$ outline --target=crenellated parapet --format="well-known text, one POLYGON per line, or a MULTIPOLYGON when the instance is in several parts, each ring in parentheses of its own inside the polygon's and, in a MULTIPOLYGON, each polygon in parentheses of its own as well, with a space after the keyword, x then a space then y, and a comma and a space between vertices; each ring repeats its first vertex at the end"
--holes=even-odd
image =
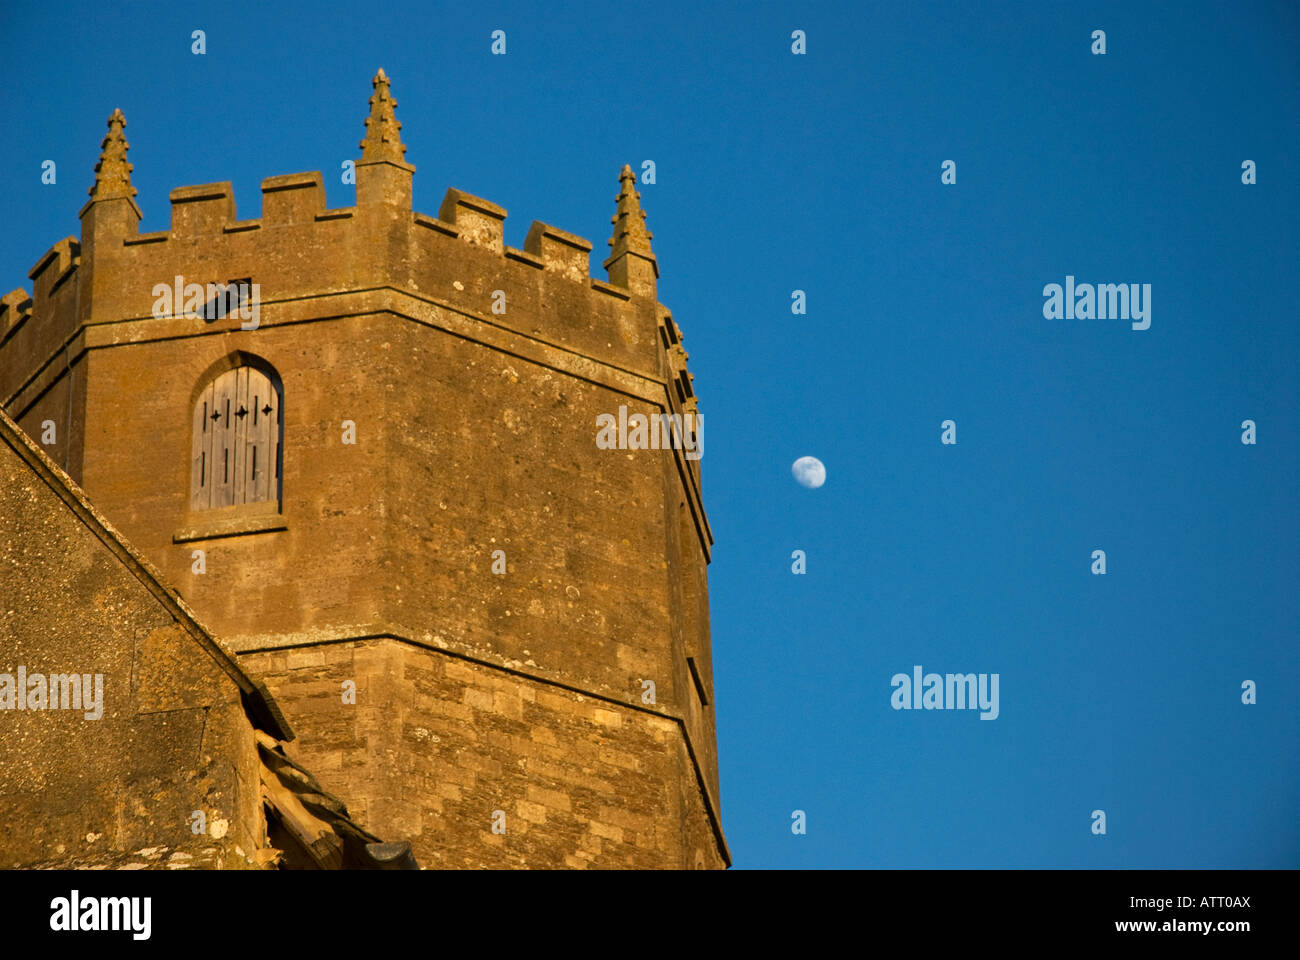
POLYGON ((351 214, 353 208, 343 211, 327 211, 321 172, 305 172, 271 177, 261 181, 262 217, 249 220, 238 220, 232 185, 228 182, 181 187, 170 191, 171 221, 169 230, 138 236, 135 240, 149 243, 172 239, 184 241, 194 238, 244 233, 264 227, 306 225, 325 219, 341 219, 351 214))
POLYGON ((590 360, 664 379, 669 401, 680 410, 694 400, 677 329, 657 300, 658 267, 632 167, 622 166, 605 279, 591 276, 591 241, 548 223, 533 221, 521 250, 504 243, 506 208, 460 189, 448 189, 435 217, 411 209, 412 164, 407 164, 389 79, 381 69, 375 76, 360 158, 355 161, 356 203, 351 207, 328 209, 321 172, 275 175, 261 182, 261 216, 241 220, 230 181, 172 189, 169 228, 142 234, 121 110, 110 115, 88 202, 81 212, 81 237, 59 241, 33 267, 31 298, 9 295, 0 330, 0 403, 11 404, 19 388, 42 389, 30 378, 82 328, 185 319, 187 325, 118 333, 113 337, 178 336, 238 328, 230 321, 183 317, 181 311, 158 312, 154 290, 164 284, 220 284, 246 279, 259 285, 264 326, 277 323, 276 305, 348 290, 392 289, 575 352, 590 360))
POLYGON ((8 398, 21 378, 58 351, 75 328, 75 312, 83 248, 76 238, 69 236, 56 243, 40 257, 27 274, 33 285, 31 295, 20 287, 6 295, 0 302, 0 403, 8 398))

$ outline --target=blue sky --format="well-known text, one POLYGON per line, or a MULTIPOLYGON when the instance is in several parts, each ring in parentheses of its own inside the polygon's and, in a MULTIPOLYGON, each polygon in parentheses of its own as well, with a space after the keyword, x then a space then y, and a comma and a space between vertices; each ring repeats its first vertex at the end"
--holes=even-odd
POLYGON ((6 133, 0 264, 11 290, 51 243, 77 230, 107 114, 123 108, 145 231, 167 228, 171 188, 231 179, 241 217, 256 217, 266 176, 322 169, 331 206, 351 204, 338 164, 357 155, 372 74, 382 65, 392 79, 419 210, 433 215, 450 185, 506 206, 506 242, 519 247, 533 218, 591 238, 598 276, 621 164, 655 160, 657 183, 640 187, 662 272, 659 293, 684 331, 705 421, 704 495, 717 542, 709 577, 724 825, 737 867, 1300 867, 1300 627, 1295 284, 1300 277, 1300 13, 1292 3, 910 4, 398 4, 319 6, 293 3, 4 5, 1 120, 6 133), (1042 288, 1070 274, 1081 283, 1151 283, 1151 329, 1136 332, 1123 320, 1044 320, 1042 288), (891 677, 918 664, 933 672, 999 673, 1001 713, 890 709, 891 677), (802 454, 823 459, 829 480, 815 491, 794 484, 789 465, 802 454), (507 56, 489 55, 489 34, 507 30, 507 56), (188 53, 194 28, 207 31, 207 56, 188 53), (791 55, 791 30, 807 31, 807 55, 791 55), (940 445, 942 420, 957 422, 957 445, 940 445), (1107 575, 1090 574, 1092 550, 1106 550, 1107 575), (1241 704, 1241 681, 1258 683, 1258 704, 1241 704), (807 291, 807 315, 791 314, 792 290, 807 291), (1106 30, 1107 54, 1090 54, 1092 30, 1106 30), (58 162, 56 185, 39 182, 44 159, 58 162), (792 550, 807 551, 807 574, 791 574, 792 550), (1106 810, 1107 835, 1092 835, 1092 810, 1106 810), (942 161, 957 162, 957 184, 940 184, 942 161), (1256 161, 1258 184, 1241 184, 1242 161, 1256 161), (1246 418, 1257 422, 1258 444, 1239 442, 1246 418), (790 832, 794 809, 807 812, 807 835, 790 832))

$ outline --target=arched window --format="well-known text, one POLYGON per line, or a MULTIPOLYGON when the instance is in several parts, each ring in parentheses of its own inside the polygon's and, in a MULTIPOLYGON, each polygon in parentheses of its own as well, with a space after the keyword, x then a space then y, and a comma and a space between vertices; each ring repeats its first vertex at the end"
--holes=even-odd
POLYGON ((204 510, 280 499, 283 421, 281 408, 282 388, 273 370, 244 365, 220 373, 200 391, 193 409, 191 510, 204 510))

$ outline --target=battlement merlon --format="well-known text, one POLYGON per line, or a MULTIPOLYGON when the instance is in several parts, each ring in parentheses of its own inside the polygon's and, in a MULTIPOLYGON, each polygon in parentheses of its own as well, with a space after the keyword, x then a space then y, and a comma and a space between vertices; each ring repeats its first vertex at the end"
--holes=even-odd
POLYGON ((533 221, 525 241, 525 251, 541 258, 545 270, 555 271, 577 282, 587 283, 589 278, 591 242, 583 238, 538 221, 533 221))
POLYGON ((321 172, 314 171, 269 177, 261 181, 262 203, 261 224, 266 226, 312 222, 326 211, 326 199, 321 172))
POLYGON ((448 188, 439 210, 438 219, 455 227, 461 239, 472 244, 481 246, 500 254, 504 251, 503 224, 507 214, 506 208, 454 188, 448 188))
POLYGON ((29 271, 28 276, 33 282, 33 309, 38 315, 44 313, 42 307, 50 298, 53 292, 80 263, 81 245, 76 237, 70 236, 57 242, 45 253, 29 271))
POLYGON ((220 234, 228 224, 235 222, 236 215, 232 184, 228 182, 179 187, 170 192, 171 213, 170 232, 171 236, 220 234))
POLYGON ((22 288, 18 288, 0 298, 0 343, 6 340, 11 330, 15 329, 31 315, 32 303, 32 297, 22 288))

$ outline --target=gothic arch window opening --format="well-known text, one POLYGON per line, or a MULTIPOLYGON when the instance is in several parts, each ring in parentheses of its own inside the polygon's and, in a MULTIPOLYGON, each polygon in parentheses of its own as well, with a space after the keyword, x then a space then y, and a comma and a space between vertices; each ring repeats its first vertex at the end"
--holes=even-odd
POLYGON ((273 370, 246 364, 218 373, 201 389, 193 407, 191 510, 207 510, 260 502, 279 502, 282 490, 282 387, 273 370))

